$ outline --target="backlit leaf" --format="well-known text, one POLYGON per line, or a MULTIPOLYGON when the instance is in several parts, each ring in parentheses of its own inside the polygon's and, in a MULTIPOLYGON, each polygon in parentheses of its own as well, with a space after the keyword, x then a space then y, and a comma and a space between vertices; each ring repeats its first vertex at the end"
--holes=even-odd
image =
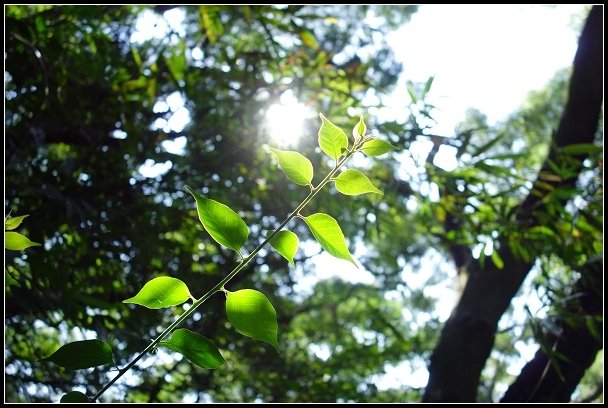
POLYGON ((238 332, 254 339, 264 341, 270 343, 278 350, 278 346, 277 337, 278 327, 275 309, 267 298, 263 293, 249 289, 245 289, 233 292, 227 292, 226 309, 228 319, 238 332))
POLYGON ((374 193, 382 195, 381 191, 372 185, 371 182, 361 171, 354 169, 349 169, 342 172, 335 180, 335 186, 338 191, 346 195, 358 195, 368 193, 374 193))
POLYGON ((301 38, 303 44, 308 47, 316 50, 317 49, 319 48, 319 44, 314 36, 311 32, 307 30, 304 30, 300 32, 300 40, 301 38))
POLYGON ((279 162, 280 167, 287 177, 293 182, 300 185, 308 185, 311 183, 313 176, 313 166, 309 159, 297 152, 293 151, 282 151, 277 149, 269 148, 276 156, 279 162))
POLYGON ((317 241, 325 250, 335 257, 349 261, 355 264, 349 252, 344 236, 340 227, 335 219, 328 215, 323 213, 317 213, 307 217, 303 217, 317 241))
POLYGON ((418 99, 416 95, 416 92, 412 84, 408 82, 406 88, 409 95, 413 103, 417 103, 418 99))
POLYGON ((191 297, 189 290, 186 284, 180 280, 172 277, 163 276, 155 278, 147 282, 137 295, 131 298, 124 300, 123 303, 131 303, 140 305, 152 309, 159 309, 182 304, 191 297))
POLYGON ((318 137, 319 145, 323 152, 324 152, 331 157, 337 160, 342 155, 344 150, 348 148, 348 137, 344 131, 332 123, 322 114, 319 115, 322 120, 322 124, 318 133, 318 137))
POLYGON ((299 244, 299 240, 298 236, 294 233, 287 230, 281 231, 270 240, 269 244, 293 266, 294 266, 293 259, 298 248, 299 244))
POLYGON ((423 97, 427 95, 431 88, 434 78, 434 76, 430 76, 427 80, 423 91, 423 97))
POLYGON ((50 361, 62 367, 73 369, 83 369, 112 363, 112 351, 110 345, 98 339, 87 340, 72 342, 61 347, 50 356, 42 359, 39 361, 50 361))
POLYGON ((13 217, 6 219, 5 220, 5 230, 13 230, 19 226, 23 220, 25 218, 29 216, 30 215, 23 215, 21 216, 13 217))
POLYGON ((5 234, 5 248, 11 250, 23 250, 30 247, 35 246, 40 246, 40 244, 35 242, 30 241, 28 238, 21 234, 11 231, 6 231, 5 234))
POLYGON ((503 269, 504 265, 504 263, 502 259, 496 250, 495 249, 492 253, 491 258, 495 266, 499 269, 503 269))
POLYGON ((185 187, 195 199, 197 204, 197 209, 199 217, 205 229, 216 242, 233 250, 238 252, 246 241, 249 233, 248 227, 238 214, 227 206, 214 200, 201 196, 188 186, 185 187))
POLYGON ((386 141, 379 140, 375 140, 370 140, 364 143, 361 149, 362 152, 369 156, 378 156, 386 153, 396 148, 386 141))
POLYGON ((359 121, 354 127, 352 131, 353 137, 356 143, 358 141, 363 137, 364 137, 367 129, 363 119, 363 116, 361 114, 359 121))
POLYGON ((215 345, 207 338, 197 333, 182 328, 174 331, 170 339, 159 343, 160 345, 180 353, 193 363, 203 368, 210 369, 215 369, 225 364, 225 360, 215 345))

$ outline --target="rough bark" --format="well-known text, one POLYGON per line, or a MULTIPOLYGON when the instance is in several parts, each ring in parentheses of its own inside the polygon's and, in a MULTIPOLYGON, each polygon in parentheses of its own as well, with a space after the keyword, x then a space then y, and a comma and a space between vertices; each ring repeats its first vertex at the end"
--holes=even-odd
MULTIPOLYGON (((469 276, 460 300, 444 327, 439 342, 432 355, 429 368, 429 381, 423 398, 423 402, 474 402, 476 398, 481 371, 492 349, 498 322, 532 266, 532 262, 525 262, 517 258, 510 249, 506 239, 501 239, 499 253, 506 267, 500 271, 488 261, 482 269, 477 259, 470 260, 467 270, 469 276)), ((597 129, 602 102, 603 66, 602 8, 594 5, 580 38, 569 89, 569 96, 558 129, 554 135, 552 149, 541 172, 553 173, 548 165, 549 160, 559 162, 558 152, 560 147, 580 143, 592 143, 597 129)), ((517 209, 516 218, 524 228, 536 225, 542 217, 544 204, 535 183, 533 190, 517 209)), ((576 180, 574 176, 571 180, 553 181, 555 187, 573 185, 576 180)), ((585 157, 580 156, 581 164, 585 157)))

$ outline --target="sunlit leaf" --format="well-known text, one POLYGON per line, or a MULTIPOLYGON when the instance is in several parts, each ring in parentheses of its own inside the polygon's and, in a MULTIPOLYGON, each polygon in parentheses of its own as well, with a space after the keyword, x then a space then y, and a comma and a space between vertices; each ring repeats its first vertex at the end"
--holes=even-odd
POLYGON ((434 78, 434 76, 430 76, 427 80, 423 91, 423 98, 427 95, 431 88, 434 78))
POLYGON ((83 393, 78 391, 70 391, 61 397, 60 402, 61 403, 89 403, 90 401, 88 397, 83 393))
POLYGON ((217 13, 215 9, 207 5, 200 5, 199 8, 199 12, 201 27, 204 31, 209 40, 212 45, 216 43, 216 42, 223 32, 223 26, 217 13))
POLYGON ((35 242, 30 241, 28 238, 21 234, 10 231, 6 231, 5 234, 5 248, 11 250, 23 250, 30 247, 35 246, 40 246, 40 244, 35 242))
POLYGON ((418 97, 417 99, 416 93, 411 83, 408 82, 406 88, 409 95, 413 103, 417 103, 418 97))
POLYGON ((142 63, 141 57, 136 47, 132 46, 131 49, 132 55, 135 62, 140 69, 142 65, 142 63))
POLYGON ((216 242, 238 252, 246 241, 249 233, 248 227, 238 214, 227 206, 214 200, 201 196, 188 186, 185 187, 196 200, 199 218, 205 229, 216 242))
POLYGON ((504 265, 504 262, 500 256, 498 252, 499 251, 494 250, 492 253, 491 258, 495 266, 499 269, 503 269, 504 265))
POLYGON ((199 334, 186 329, 177 329, 172 334, 170 339, 159 343, 160 345, 182 354, 191 362, 203 368, 210 369, 215 369, 225 364, 225 360, 215 345, 207 338, 199 334))
POLYGON ((360 117, 359 121, 354 127, 352 131, 353 137, 356 143, 358 141, 363 137, 364 137, 367 129, 362 116, 361 114, 360 117))
POLYGON ((152 309, 158 309, 178 305, 183 303, 191 297, 189 290, 186 284, 180 280, 175 278, 164 276, 155 278, 147 282, 137 295, 131 298, 124 300, 123 303, 131 303, 140 305, 152 309))
POLYGON ((335 186, 338 191, 346 195, 358 195, 368 193, 374 193, 382 195, 382 192, 374 186, 371 182, 361 171, 354 169, 347 169, 340 174, 335 180, 335 186))
POLYGON ((267 298, 263 293, 249 289, 245 289, 234 292, 227 292, 226 309, 228 319, 238 332, 254 339, 264 341, 270 343, 278 350, 277 334, 278 328, 276 313, 275 309, 267 298))
POLYGON ((270 240, 269 244, 293 266, 294 266, 293 259, 297 251, 299 244, 299 240, 298 236, 294 233, 287 230, 281 231, 270 240))
POLYGON ((303 44, 308 47, 315 50, 319 48, 319 45, 315 37, 311 32, 307 30, 304 30, 300 32, 300 40, 301 38, 303 44))
POLYGON ((386 141, 381 140, 377 140, 373 139, 375 140, 370 140, 364 143, 360 150, 368 156, 378 156, 386 153, 396 148, 386 141))
POLYGON ((344 236, 340 227, 335 219, 328 215, 323 213, 317 213, 307 217, 303 217, 317 241, 318 241, 322 248, 335 257, 349 261, 355 264, 349 252, 344 236))
POLYGON ((21 216, 13 217, 6 219, 5 220, 5 230, 13 230, 19 226, 23 220, 24 219, 30 215, 23 215, 21 216))
POLYGON ((337 160, 348 147, 348 137, 344 131, 332 123, 322 114, 319 115, 322 120, 322 124, 318 133, 318 137, 319 145, 323 152, 324 152, 331 157, 337 160))
POLYGON ((276 156, 279 162, 280 167, 288 178, 293 182, 300 185, 308 185, 311 183, 313 176, 313 166, 309 159, 297 152, 293 151, 282 151, 277 149, 269 148, 276 156))
POLYGON ((110 345, 98 339, 87 340, 72 342, 61 347, 51 355, 39 361, 50 361, 62 367, 73 369, 83 369, 112 363, 112 351, 110 345))

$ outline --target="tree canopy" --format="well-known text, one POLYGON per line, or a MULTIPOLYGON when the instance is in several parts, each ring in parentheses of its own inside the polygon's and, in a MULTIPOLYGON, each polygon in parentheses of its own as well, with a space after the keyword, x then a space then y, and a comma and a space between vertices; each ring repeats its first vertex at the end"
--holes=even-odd
POLYGON ((427 100, 433 81, 408 85, 411 103, 404 102, 401 118, 390 122, 366 113, 395 88, 401 69, 383 35, 409 20, 416 6, 209 5, 195 6, 12 6, 5 6, 5 400, 9 402, 46 402, 95 395, 187 309, 182 303, 204 295, 279 227, 311 190, 315 196, 289 228, 300 240, 300 250, 280 249, 272 239, 228 284, 226 294, 214 294, 153 351, 146 355, 98 399, 102 402, 262 402, 570 401, 571 397, 592 401, 603 399, 603 256, 602 9, 593 6, 583 28, 573 69, 559 72, 546 88, 531 94, 523 107, 497 126, 490 126, 481 112, 471 110, 451 135, 433 135, 430 128, 434 107, 427 100), (318 194, 313 188, 346 152, 317 136, 326 117, 355 141, 370 133, 378 141, 362 147, 367 155, 318 194), (289 94, 309 109, 303 136, 282 147, 270 134, 265 114, 289 94), (323 266, 316 255, 324 251, 345 261, 336 267, 347 269, 348 258, 373 277, 372 283, 325 279, 305 285, 323 266), (503 329, 498 320, 524 311, 511 302, 520 289, 541 298, 544 314, 503 329), (461 297, 446 323, 436 315, 435 299, 426 287, 448 280, 461 297), (428 385, 379 386, 386 371, 401 370, 403 379, 430 364, 428 385), (540 349, 517 377, 507 371, 519 341, 535 341, 540 349), (336 221, 347 247, 335 248, 318 236, 336 221), (193 337, 217 347, 220 353, 207 360, 188 344, 193 337), (452 149, 458 164, 449 172, 435 161, 439 149, 452 149), (265 312, 252 323, 240 313, 251 302, 263 305, 265 312), (82 367, 79 347, 96 347, 95 365, 82 367), (259 333, 270 317, 276 320, 278 337, 259 333), (433 146, 422 160, 410 148, 421 141, 433 146), (431 277, 420 285, 413 282, 421 269, 434 269, 431 277), (166 29, 162 35, 143 34, 154 24, 166 29), (40 246, 15 242, 18 233, 40 246), (416 172, 403 172, 404 163, 413 164, 416 172), (533 273, 532 285, 521 285, 533 273))

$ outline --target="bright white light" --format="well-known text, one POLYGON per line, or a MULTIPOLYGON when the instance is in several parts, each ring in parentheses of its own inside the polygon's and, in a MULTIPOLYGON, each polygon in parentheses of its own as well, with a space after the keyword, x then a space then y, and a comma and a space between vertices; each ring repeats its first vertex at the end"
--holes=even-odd
POLYGON ((326 344, 318 344, 312 343, 308 345, 308 350, 314 355, 318 358, 324 361, 327 361, 331 356, 331 351, 328 345, 326 344))
POLYGON ((161 142, 161 146, 169 153, 180 155, 185 155, 185 149, 187 142, 186 137, 180 136, 173 140, 169 140, 161 142))
POLYGON ((529 91, 543 87, 558 69, 571 66, 577 44, 577 33, 569 26, 573 16, 581 13, 585 5, 560 5, 551 7, 539 5, 442 5, 421 5, 409 23, 388 35, 388 41, 400 61, 404 63, 405 69, 394 94, 382 102, 397 109, 383 111, 389 120, 398 119, 403 112, 399 109, 408 98, 404 80, 425 81, 431 74, 436 77, 427 101, 438 107, 432 114, 437 122, 431 133, 443 135, 452 135, 455 124, 463 120, 466 108, 475 107, 486 113, 490 124, 502 119, 521 105, 529 91), (538 24, 542 20, 542 30, 538 24))
POLYGON ((147 159, 144 164, 140 166, 138 170, 140 174, 141 174, 145 177, 149 178, 153 178, 158 176, 163 175, 170 170, 173 165, 171 161, 167 161, 164 163, 157 163, 151 159, 147 159))
MULTIPOLYGON (((134 43, 140 44, 152 38, 161 39, 167 36, 172 30, 178 33, 181 38, 185 35, 184 21, 185 17, 184 10, 177 8, 165 12, 162 17, 150 10, 144 10, 138 17, 136 23, 135 30, 131 36, 130 40, 134 43)), ((171 43, 177 41, 176 37, 171 43)))
POLYGON ((304 133, 304 122, 311 114, 310 109, 299 102, 294 96, 292 91, 288 90, 281 95, 280 102, 269 107, 266 116, 267 125, 266 126, 270 136, 275 142, 281 146, 293 145, 304 133))

